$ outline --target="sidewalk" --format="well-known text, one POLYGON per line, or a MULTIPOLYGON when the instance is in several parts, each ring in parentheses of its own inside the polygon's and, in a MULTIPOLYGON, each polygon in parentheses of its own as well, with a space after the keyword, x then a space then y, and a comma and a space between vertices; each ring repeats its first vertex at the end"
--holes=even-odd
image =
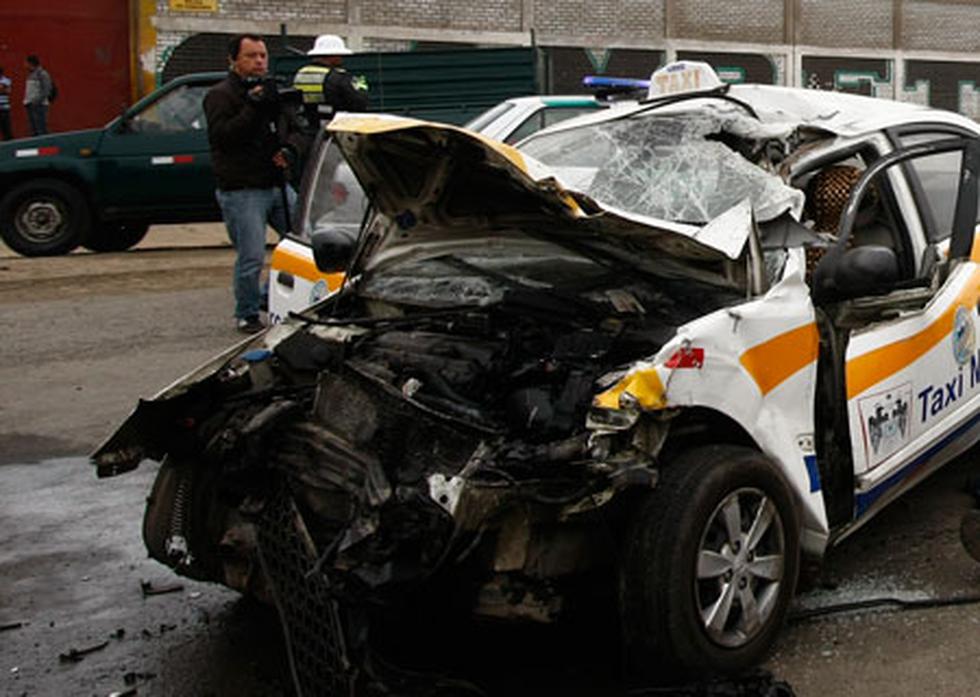
MULTIPOLYGON (((231 246, 223 223, 176 224, 152 226, 144 240, 134 247, 134 249, 154 249, 163 248, 231 246)), ((1 242, 0 241, 0 258, 21 258, 1 242)), ((267 235, 267 245, 275 245, 278 241, 278 235, 269 228, 267 235)), ((79 246, 72 254, 91 254, 93 253, 79 246)))

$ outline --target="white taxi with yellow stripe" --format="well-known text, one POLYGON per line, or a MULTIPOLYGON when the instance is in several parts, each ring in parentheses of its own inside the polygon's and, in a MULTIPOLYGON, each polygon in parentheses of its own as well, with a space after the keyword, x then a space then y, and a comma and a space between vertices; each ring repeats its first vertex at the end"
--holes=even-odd
MULTIPOLYGON (((460 603, 476 614, 552 621, 574 593, 573 577, 616 579, 626 660, 640 674, 738 672, 760 661, 774 642, 793 595, 802 553, 817 558, 902 492, 976 442, 980 427, 978 182, 980 178, 980 126, 954 113, 842 94, 749 85, 722 86, 704 65, 680 63, 653 77, 648 101, 577 119, 532 136, 515 148, 453 126, 364 116, 333 121, 334 170, 355 178, 371 203, 354 205, 344 225, 312 237, 320 271, 349 270, 340 290, 146 403, 94 457, 104 474, 126 470, 144 456, 193 458, 203 488, 224 481, 201 510, 220 516, 224 490, 262 499, 269 478, 285 477, 313 536, 316 572, 371 585, 371 598, 398 603, 400 583, 452 578, 460 603)), ((215 539, 190 539, 185 546, 200 563, 229 531, 201 524, 215 539)), ((166 497, 155 497, 153 518, 167 531, 166 497)), ((153 556, 182 568, 148 532, 153 556)), ((335 208, 350 201, 327 186, 335 208)), ((287 583, 273 593, 303 593, 287 583)), ((280 268, 293 263, 283 247, 280 268)))

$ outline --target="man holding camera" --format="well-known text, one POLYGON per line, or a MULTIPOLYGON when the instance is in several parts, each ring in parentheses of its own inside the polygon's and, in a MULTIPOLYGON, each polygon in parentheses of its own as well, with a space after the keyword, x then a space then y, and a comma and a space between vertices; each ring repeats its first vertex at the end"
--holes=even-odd
POLYGON ((266 225, 270 224, 282 235, 288 230, 290 211, 296 199, 296 193, 288 183, 288 172, 305 140, 295 129, 294 121, 280 99, 274 80, 268 76, 268 54, 263 38, 253 34, 241 34, 230 40, 228 52, 230 69, 227 77, 209 90, 204 100, 212 162, 217 184, 216 195, 228 233, 237 253, 234 271, 235 316, 238 330, 245 333, 256 333, 265 327, 260 315, 262 307, 261 273, 265 260, 266 225))

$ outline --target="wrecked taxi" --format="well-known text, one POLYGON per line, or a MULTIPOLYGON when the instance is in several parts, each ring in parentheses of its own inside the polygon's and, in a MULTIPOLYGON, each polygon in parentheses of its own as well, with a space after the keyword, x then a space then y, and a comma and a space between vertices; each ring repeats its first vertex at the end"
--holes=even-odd
POLYGON ((554 622, 574 599, 600 586, 618 603, 624 655, 635 674, 734 673, 760 662, 773 643, 794 592, 802 555, 818 558, 897 496, 977 441, 980 369, 976 335, 980 249, 975 243, 980 149, 977 124, 955 114, 852 95, 756 85, 721 85, 677 76, 698 67, 683 63, 667 75, 695 91, 665 91, 629 108, 582 117, 530 138, 518 150, 452 126, 363 116, 338 119, 329 128, 372 204, 359 236, 346 247, 320 234, 313 244, 320 270, 346 269, 345 284, 311 309, 233 348, 146 402, 92 456, 101 477, 132 470, 146 457, 162 462, 145 514, 144 536, 151 555, 184 576, 218 582, 276 603, 300 692, 349 688, 368 674, 363 663, 377 619, 409 602, 499 619, 554 622))

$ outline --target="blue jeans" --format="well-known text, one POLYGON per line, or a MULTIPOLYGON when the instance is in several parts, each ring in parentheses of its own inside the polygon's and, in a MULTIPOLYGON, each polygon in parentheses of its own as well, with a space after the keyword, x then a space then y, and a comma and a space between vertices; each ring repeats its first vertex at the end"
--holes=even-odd
POLYGON ((35 136, 46 134, 48 133, 46 120, 48 107, 46 104, 27 104, 26 107, 32 135, 35 136))
MULTIPOLYGON (((227 191, 217 190, 216 196, 229 237, 237 252, 233 278, 233 286, 236 303, 235 316, 240 319, 258 318, 262 303, 262 289, 260 285, 260 277, 265 259, 266 225, 270 224, 281 235, 287 231, 286 209, 283 204, 282 190, 278 187, 266 189, 247 189, 227 191)), ((286 186, 290 217, 296 201, 296 194, 292 187, 286 186)))

